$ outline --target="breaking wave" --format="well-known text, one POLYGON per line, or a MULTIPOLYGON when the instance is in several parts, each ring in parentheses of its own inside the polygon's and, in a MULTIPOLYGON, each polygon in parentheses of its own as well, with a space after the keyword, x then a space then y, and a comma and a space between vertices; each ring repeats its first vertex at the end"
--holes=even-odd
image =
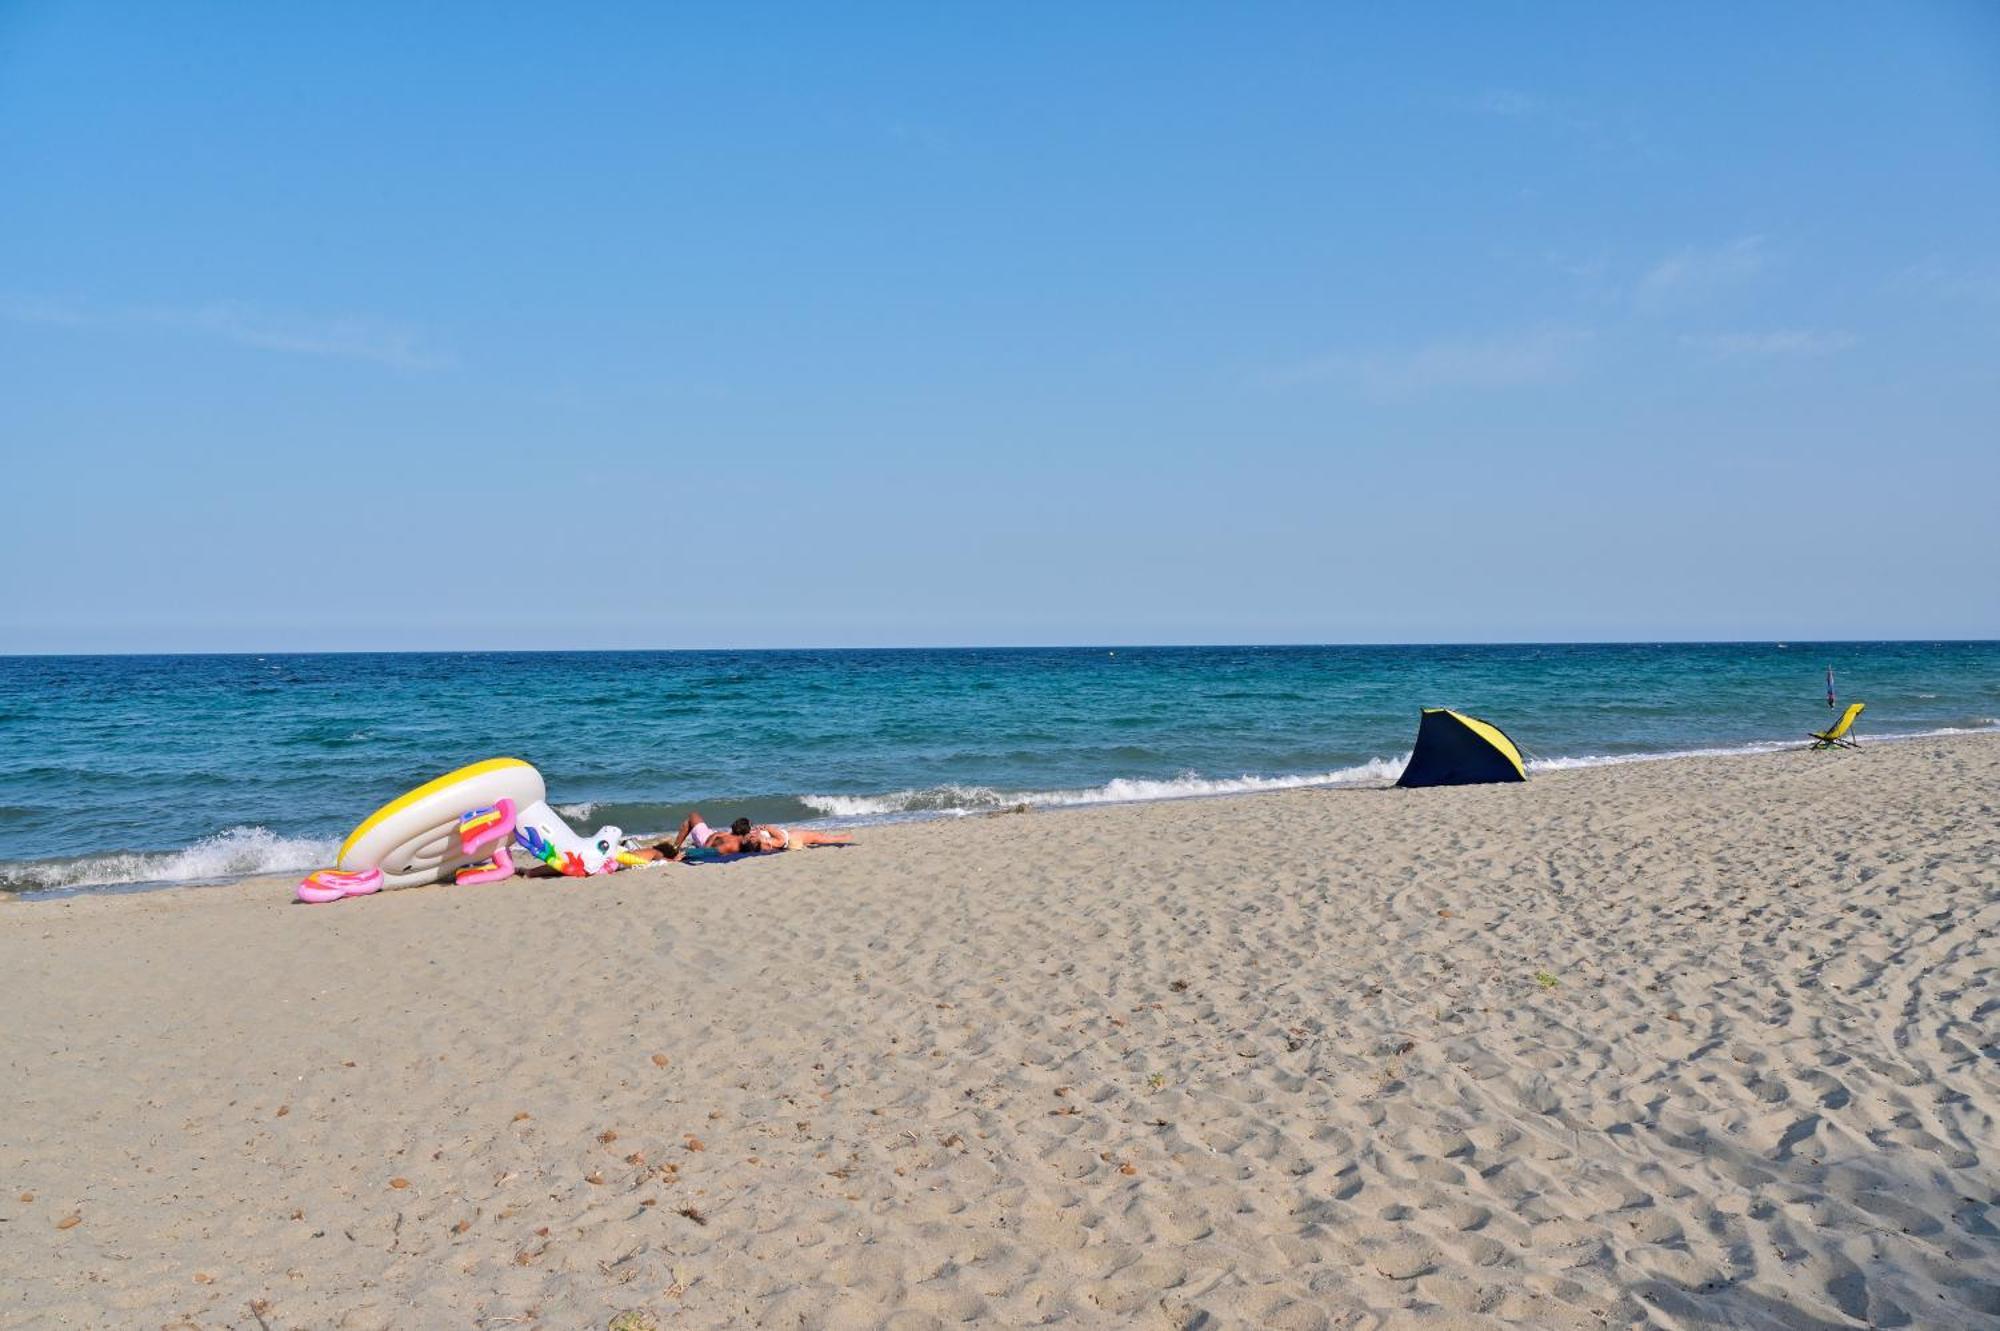
POLYGON ((1205 778, 1191 772, 1169 779, 1116 778, 1100 786, 1075 789, 1006 791, 986 786, 944 785, 872 795, 811 794, 800 796, 801 803, 821 816, 835 818, 866 818, 929 813, 968 814, 1018 806, 1053 807, 1136 802, 1262 792, 1317 786, 1348 785, 1394 781, 1408 761, 1408 754, 1393 759, 1377 758, 1353 767, 1328 772, 1290 776, 1242 776, 1234 778, 1205 778))
MULTIPOLYGON (((1312 787, 1385 786, 1400 776, 1409 754, 1391 758, 1378 757, 1354 766, 1309 774, 1212 778, 1189 772, 1173 778, 1117 778, 1092 787, 1038 790, 951 783, 875 794, 821 794, 704 800, 768 821, 837 820, 843 822, 880 822, 969 815, 1026 805, 1033 807, 1083 806, 1246 794, 1312 787)), ((332 839, 281 836, 262 826, 235 826, 179 850, 110 852, 65 859, 0 861, 0 893, 46 893, 222 881, 301 871, 333 862, 339 843, 332 839)), ((1771 753, 1804 747, 1802 738, 1652 752, 1528 757, 1528 770, 1537 773, 1690 757, 1727 757, 1771 753)), ((560 814, 577 821, 607 816, 619 819, 628 831, 671 827, 684 805, 594 800, 557 805, 560 814)), ((1963 724, 1913 732, 1866 734, 1866 744, 2000 731, 2000 717, 1976 716, 1963 724)), ((15 806, 0 806, 0 822, 35 813, 15 806)))
MULTIPOLYGON (((1704 747, 1640 753, 1561 756, 1549 758, 1530 757, 1526 764, 1530 773, 1695 757, 1733 757, 1781 752, 1806 747, 1803 734, 1799 739, 1750 741, 1728 746, 1704 747)), ((1988 733, 2000 728, 2000 718, 1980 717, 1965 727, 1947 726, 1912 732, 1864 733, 1863 742, 1881 743, 1903 742, 1943 736, 1988 733)))
MULTIPOLYGON (((1399 778, 1411 755, 1373 759, 1356 766, 1316 774, 1206 778, 1191 772, 1169 779, 1117 778, 1097 787, 1049 790, 1007 790, 981 785, 946 784, 874 795, 810 794, 797 797, 803 806, 817 816, 830 819, 863 820, 932 815, 965 815, 1019 806, 1054 807, 1136 802, 1264 792, 1308 787, 1389 784, 1399 778)), ((1750 741, 1733 745, 1646 752, 1529 757, 1525 763, 1530 774, 1693 757, 1731 757, 1773 753, 1803 747, 1802 740, 1750 741)), ((2000 718, 1975 718, 1972 727, 1944 727, 1918 732, 1869 735, 1873 742, 1897 742, 1935 736, 1989 732, 2000 728, 2000 718)))
POLYGON ((1771 741, 1747 743, 1741 745, 1639 753, 1560 756, 1551 758, 1530 757, 1525 764, 1529 773, 1556 771, 1693 757, 1725 757, 1777 752, 1785 749, 1802 747, 1798 743, 1771 741))
POLYGON ((339 845, 338 841, 282 837, 260 826, 230 828, 177 851, 119 852, 59 860, 0 862, 0 892, 35 892, 145 884, 189 883, 235 879, 265 874, 300 871, 331 863, 339 845))

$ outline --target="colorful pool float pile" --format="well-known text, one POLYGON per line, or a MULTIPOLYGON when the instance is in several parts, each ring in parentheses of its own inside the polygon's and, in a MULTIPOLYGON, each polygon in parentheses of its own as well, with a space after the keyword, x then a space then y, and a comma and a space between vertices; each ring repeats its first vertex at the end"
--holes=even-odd
POLYGON ((544 779, 532 765, 515 758, 495 758, 461 768, 398 797, 363 820, 341 847, 336 868, 315 871, 298 887, 298 900, 318 905, 379 891, 450 880, 465 885, 499 882, 515 874, 514 848, 568 877, 604 875, 643 861, 623 851, 621 828, 606 825, 590 838, 579 837, 547 803, 544 779))

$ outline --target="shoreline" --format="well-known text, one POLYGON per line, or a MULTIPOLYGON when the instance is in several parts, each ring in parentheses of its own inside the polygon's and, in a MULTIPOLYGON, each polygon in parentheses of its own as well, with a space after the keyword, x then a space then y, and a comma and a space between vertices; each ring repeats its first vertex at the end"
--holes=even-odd
POLYGON ((378 896, 331 908, 293 906, 285 877, 233 891, 82 896, 0 916, 0 972, 11 978, 0 1078, 0 1329, 56 1323, 569 1327, 641 1310, 663 1325, 936 1326, 967 1319, 990 1324, 1547 1327, 1971 1322, 2000 1313, 2000 1063, 1990 1042, 2000 865, 2000 736, 1957 736, 1854 753, 1779 753, 1575 769, 1526 784, 1404 791, 1312 790, 884 826, 852 849, 378 896))
MULTIPOLYGON (((1198 778, 1196 784, 1215 788, 1172 793, 1095 797, 1097 792, 1122 785, 1167 789, 1178 781, 1116 778, 1105 786, 1068 791, 1021 791, 1023 797, 1077 795, 1086 798, 1037 800, 996 792, 1004 802, 995 808, 925 809, 795 819, 795 825, 849 830, 1009 814, 1021 803, 1038 812, 1272 795, 1294 790, 1382 789, 1391 787, 1408 753, 1395 758, 1372 758, 1345 770, 1357 775, 1244 776, 1237 778, 1198 778)), ((282 868, 262 868, 242 873, 162 879, 128 879, 0 891, 0 902, 43 903, 99 894, 133 895, 187 888, 228 887, 323 867, 317 862, 282 868)), ((1523 750, 1531 780, 1566 771, 1697 758, 1745 758, 1805 748, 1801 740, 1748 740, 1738 745, 1620 754, 1533 756, 1523 750)), ((170 860, 237 832, 259 833, 283 844, 304 844, 306 838, 288 838, 259 827, 224 831, 179 848, 155 851, 100 852, 71 858, 13 862, 15 866, 83 863, 114 859, 155 858, 170 860)), ((1965 735, 2000 734, 2000 724, 1984 727, 1943 727, 1932 730, 1867 736, 1867 745, 1893 745, 1965 735)), ((583 827, 594 809, 619 801, 581 801, 556 805, 573 826, 583 827)), ((831 799, 876 804, 890 796, 791 796, 804 801, 831 799)), ((628 832, 633 839, 649 842, 673 835, 671 826, 663 831, 628 832)))

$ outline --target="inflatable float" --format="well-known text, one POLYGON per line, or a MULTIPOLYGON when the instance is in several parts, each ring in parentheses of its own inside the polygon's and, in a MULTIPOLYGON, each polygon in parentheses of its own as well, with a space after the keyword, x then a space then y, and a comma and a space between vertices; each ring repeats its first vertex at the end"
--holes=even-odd
POLYGON ((577 835, 547 804, 545 782, 535 767, 519 759, 502 757, 468 765, 407 792, 366 817, 341 845, 335 871, 320 871, 301 884, 300 900, 324 902, 362 893, 338 888, 348 877, 378 875, 380 887, 401 888, 453 879, 462 883, 494 882, 513 876, 515 848, 564 875, 577 877, 608 873, 641 860, 624 852, 621 828, 607 825, 588 838, 577 835))
POLYGON ((383 879, 382 871, 374 869, 351 873, 330 869, 321 869, 309 874, 298 887, 297 896, 300 901, 312 904, 326 904, 351 896, 370 895, 381 890, 383 879))

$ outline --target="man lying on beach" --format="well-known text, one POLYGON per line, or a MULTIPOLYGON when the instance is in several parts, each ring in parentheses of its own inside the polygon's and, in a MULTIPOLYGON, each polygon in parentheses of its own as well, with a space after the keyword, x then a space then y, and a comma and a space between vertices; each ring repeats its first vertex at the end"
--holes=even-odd
POLYGON ((686 856, 688 843, 692 842, 694 848, 713 856, 772 853, 793 848, 852 844, 851 835, 783 828, 775 825, 753 825, 748 818, 739 817, 724 831, 710 827, 697 809, 689 814, 674 837, 639 855, 678 861, 686 856))
MULTIPOLYGON (((697 848, 711 850, 721 854, 742 853, 742 839, 752 832, 752 824, 746 816, 735 819, 726 832, 711 828, 704 820, 699 810, 693 810, 687 817, 671 841, 672 853, 669 858, 676 857, 690 839, 697 848)), ((667 843, 661 843, 663 852, 667 843)))

